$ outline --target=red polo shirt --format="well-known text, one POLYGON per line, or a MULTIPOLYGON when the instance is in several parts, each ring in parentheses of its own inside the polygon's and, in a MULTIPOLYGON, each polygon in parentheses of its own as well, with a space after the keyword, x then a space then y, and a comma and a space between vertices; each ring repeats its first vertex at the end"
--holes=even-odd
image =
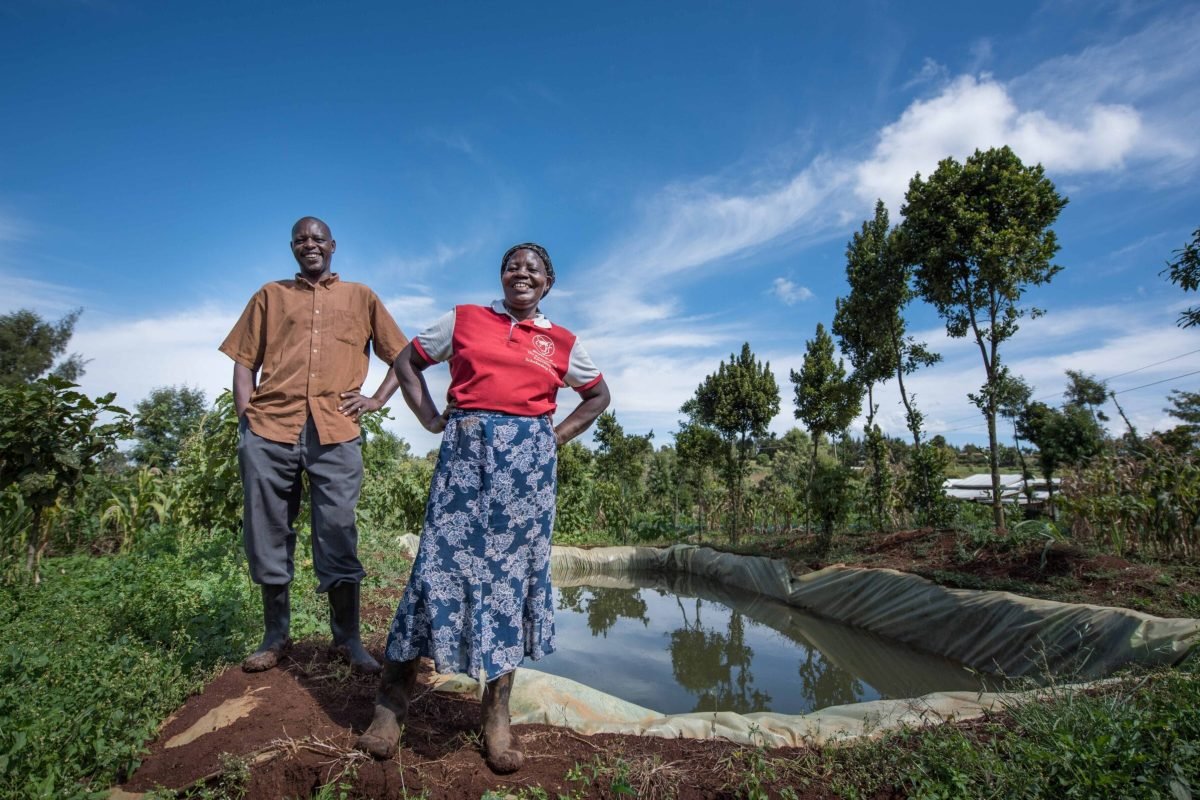
POLYGON ((522 416, 538 416, 555 412, 557 390, 565 385, 580 391, 595 385, 603 377, 571 331, 552 323, 541 314, 520 322, 508 314, 500 300, 490 306, 460 305, 413 339, 414 348, 430 364, 449 360, 451 379, 449 395, 459 408, 470 410, 490 410, 522 416))

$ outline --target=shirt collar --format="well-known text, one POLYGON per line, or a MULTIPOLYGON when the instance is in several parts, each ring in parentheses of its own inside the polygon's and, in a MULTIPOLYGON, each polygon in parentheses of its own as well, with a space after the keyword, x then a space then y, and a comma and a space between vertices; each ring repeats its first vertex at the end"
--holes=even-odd
MULTIPOLYGON (((336 283, 340 281, 340 277, 338 273, 331 273, 329 276, 319 282, 319 285, 327 289, 331 287, 336 283)), ((297 272, 294 278, 297 284, 302 287, 316 288, 304 278, 301 273, 297 272)))
MULTIPOLYGON (((491 308, 495 313, 506 316, 515 322, 520 323, 506 308, 502 299, 492 301, 491 308)), ((552 324, 540 311, 535 311, 534 316, 530 320, 534 326, 545 329, 551 328, 552 324)))

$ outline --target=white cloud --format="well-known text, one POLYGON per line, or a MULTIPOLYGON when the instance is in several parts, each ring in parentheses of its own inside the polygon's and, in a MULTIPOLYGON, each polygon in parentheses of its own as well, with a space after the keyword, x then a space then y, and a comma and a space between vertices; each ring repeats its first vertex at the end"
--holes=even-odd
POLYGON ((871 157, 857 166, 855 192, 862 201, 882 198, 891 209, 898 210, 909 180, 916 172, 929 176, 940 160, 952 155, 961 160, 977 149, 1008 144, 1027 164, 1039 163, 1058 173, 1106 171, 1119 168, 1136 146, 1141 127, 1138 113, 1124 105, 1095 105, 1071 120, 1055 119, 1041 109, 1020 110, 1003 84, 989 77, 961 76, 933 98, 912 103, 897 121, 882 128, 871 157))
POLYGON ((770 293, 776 296, 787 305, 793 305, 797 302, 811 299, 814 295, 812 291, 806 287, 798 285, 786 278, 778 277, 774 279, 770 293))
POLYGON ((232 362, 216 349, 237 320, 237 312, 201 307, 172 315, 121 321, 104 324, 89 324, 86 315, 82 318, 69 347, 89 361, 80 383, 84 391, 94 395, 116 391, 118 403, 130 409, 154 387, 169 385, 185 385, 202 389, 211 401, 232 382, 232 362))

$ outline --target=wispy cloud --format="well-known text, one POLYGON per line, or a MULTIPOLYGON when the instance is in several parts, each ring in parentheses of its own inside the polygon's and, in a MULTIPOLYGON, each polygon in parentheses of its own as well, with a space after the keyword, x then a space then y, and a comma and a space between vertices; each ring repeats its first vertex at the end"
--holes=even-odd
POLYGON ((769 293, 779 298, 784 303, 789 306, 801 301, 812 299, 814 295, 812 291, 806 287, 796 284, 788 278, 776 277, 773 282, 769 293))
POLYGON ((58 315, 77 307, 84 306, 85 294, 78 288, 7 273, 0 271, 0 281, 5 288, 0 304, 0 312, 7 312, 22 308, 27 308, 44 315, 58 315))

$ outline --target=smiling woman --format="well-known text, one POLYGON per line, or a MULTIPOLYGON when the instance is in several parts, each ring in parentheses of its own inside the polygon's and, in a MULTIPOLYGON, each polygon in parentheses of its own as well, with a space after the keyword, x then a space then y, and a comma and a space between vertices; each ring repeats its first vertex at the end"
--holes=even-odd
POLYGON ((555 649, 549 558, 556 503, 557 448, 584 431, 610 403, 606 382, 572 332, 546 319, 538 307, 556 280, 552 261, 543 246, 526 242, 510 248, 502 258, 500 275, 504 298, 488 306, 460 305, 416 337, 393 364, 407 403, 427 430, 444 433, 427 507, 418 554, 388 637, 385 665, 372 723, 356 746, 382 759, 395 752, 414 689, 419 657, 432 658, 437 671, 487 675, 482 710, 487 762, 498 773, 512 772, 523 764, 523 753, 509 726, 509 698, 515 669, 527 658, 538 660, 555 649), (448 360, 452 379, 446 411, 438 412, 422 374, 425 367, 448 360), (559 387, 572 386, 583 400, 558 426, 551 425, 559 387))

